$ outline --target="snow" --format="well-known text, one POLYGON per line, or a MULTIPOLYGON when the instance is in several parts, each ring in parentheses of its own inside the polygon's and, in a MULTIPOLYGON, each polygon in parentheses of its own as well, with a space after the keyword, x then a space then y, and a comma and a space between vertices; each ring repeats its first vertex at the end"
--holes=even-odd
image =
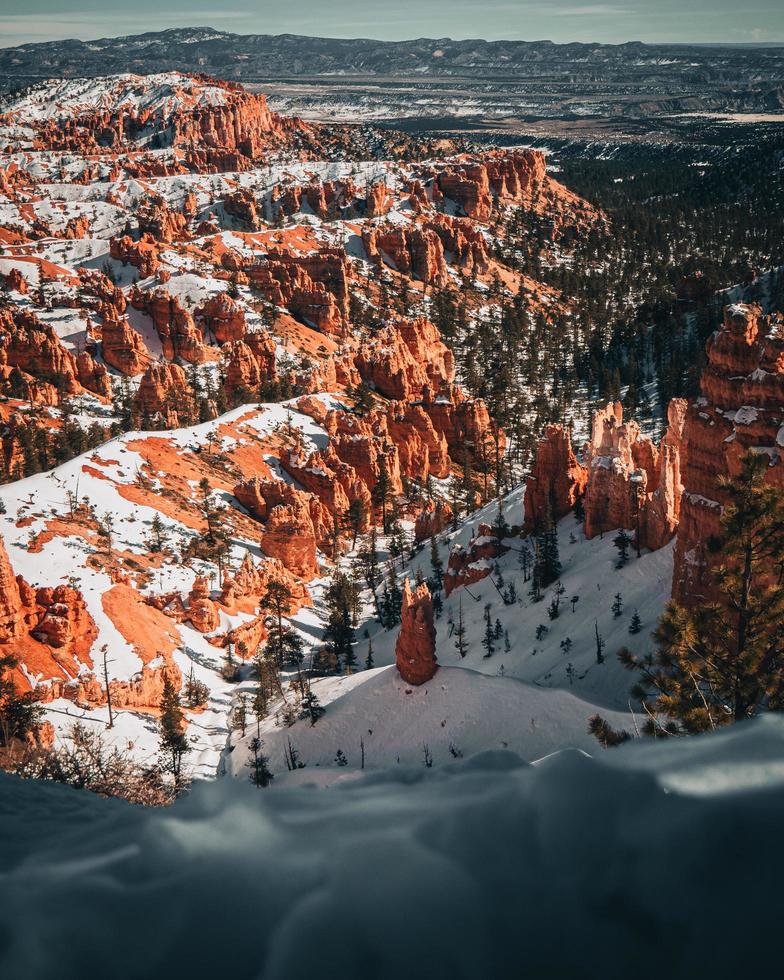
POLYGON ((737 425, 749 425, 758 420, 759 414, 758 410, 752 406, 743 406, 734 413, 733 421, 737 425))
POLYGON ((257 791, 245 778, 200 784, 169 809, 144 809, 57 785, 26 782, 0 773, 0 878, 5 898, 0 973, 9 978, 73 980, 85 977, 85 963, 105 963, 114 980, 171 975, 207 980, 230 973, 237 980, 310 980, 313 976, 412 980, 539 977, 580 978, 631 976, 642 978, 764 975, 779 920, 784 857, 776 844, 784 812, 784 720, 772 715, 715 735, 630 745, 610 751, 560 752, 529 766, 511 751, 496 751, 442 764, 393 767, 385 773, 352 774, 321 790, 310 766, 257 791))
MULTIPOLYGON (((314 682, 314 687, 326 712, 313 726, 306 720, 288 728, 276 728, 271 720, 262 723, 262 736, 273 773, 285 772, 285 750, 290 741, 310 768, 330 766, 334 778, 334 761, 338 748, 344 752, 351 770, 361 767, 360 739, 364 742, 365 768, 383 769, 400 764, 416 765, 423 760, 423 746, 427 745, 437 766, 452 760, 452 750, 467 756, 488 750, 511 749, 530 761, 566 746, 592 751, 595 743, 586 726, 597 708, 569 692, 544 689, 505 677, 489 676, 456 666, 442 667, 430 683, 414 689, 402 681, 394 665, 314 682)), ((251 724, 245 739, 236 743, 229 758, 229 772, 241 776, 249 754, 249 740, 256 734, 256 726, 251 724)), ((627 713, 604 712, 616 727, 631 724, 627 713)))

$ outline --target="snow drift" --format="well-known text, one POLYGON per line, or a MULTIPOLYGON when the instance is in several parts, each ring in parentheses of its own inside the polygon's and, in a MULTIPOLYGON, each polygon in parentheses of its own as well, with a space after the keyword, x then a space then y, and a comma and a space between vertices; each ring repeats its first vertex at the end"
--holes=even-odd
POLYGON ((758 976, 778 927, 784 860, 778 842, 784 814, 784 720, 772 716, 719 735, 629 746, 592 758, 578 751, 560 752, 530 767, 512 752, 491 752, 431 769, 401 767, 362 778, 355 773, 324 791, 279 780, 267 791, 230 778, 200 785, 169 810, 146 810, 61 787, 0 777, 0 889, 5 899, 0 938, 0 976, 30 980, 69 980, 99 973, 120 980, 169 976, 271 980, 322 977, 360 978, 521 977, 548 978, 758 976))

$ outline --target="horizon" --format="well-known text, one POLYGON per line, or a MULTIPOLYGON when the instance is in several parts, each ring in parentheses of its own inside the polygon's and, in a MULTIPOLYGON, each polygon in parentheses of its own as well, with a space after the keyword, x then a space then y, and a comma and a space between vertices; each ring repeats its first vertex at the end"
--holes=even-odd
POLYGON ((395 39, 380 38, 369 35, 340 35, 297 33, 289 31, 271 32, 238 32, 214 27, 210 24, 185 24, 157 30, 103 35, 99 37, 64 36, 47 40, 37 40, 5 45, 0 39, 0 48, 26 47, 36 45, 76 42, 87 44, 130 38, 161 35, 186 31, 211 31, 218 34, 241 38, 253 36, 276 39, 287 37, 309 40, 325 40, 366 42, 384 44, 401 44, 421 42, 445 43, 469 43, 492 44, 498 43, 551 44, 555 46, 569 46, 574 45, 616 47, 635 45, 650 47, 666 46, 670 47, 761 48, 784 46, 784 39, 764 41, 729 41, 723 40, 695 41, 670 40, 648 41, 631 37, 625 40, 607 41, 596 39, 557 41, 547 37, 516 38, 510 37, 473 37, 457 38, 446 35, 437 36, 421 35, 395 39))
POLYGON ((138 0, 131 13, 121 0, 79 0, 73 4, 55 0, 6 0, 0 19, 0 47, 9 48, 36 43, 76 40, 86 42, 159 33, 167 30, 208 29, 242 36, 253 35, 278 37, 282 35, 331 39, 400 42, 419 40, 542 42, 617 45, 637 43, 653 46, 664 44, 723 46, 781 46, 784 42, 784 8, 767 0, 751 0, 740 12, 731 0, 661 0, 653 10, 646 0, 618 0, 604 4, 573 0, 489 0, 481 5, 469 0, 400 0, 393 9, 379 0, 333 0, 326 32, 317 0, 290 0, 283 10, 266 0, 235 0, 229 9, 215 10, 214 0, 169 0, 164 9, 150 0, 138 0), (448 23, 448 36, 442 29, 448 23))

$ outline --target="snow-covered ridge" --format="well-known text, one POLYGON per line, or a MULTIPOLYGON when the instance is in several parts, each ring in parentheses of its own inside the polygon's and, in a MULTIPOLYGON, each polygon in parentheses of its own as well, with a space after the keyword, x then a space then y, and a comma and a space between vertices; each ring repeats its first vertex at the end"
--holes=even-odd
POLYGON ((73 119, 103 111, 115 114, 121 110, 161 114, 165 117, 180 109, 220 105, 226 104, 227 88, 178 72, 168 72, 143 76, 131 73, 84 79, 53 80, 36 85, 31 91, 2 106, 2 113, 11 115, 18 124, 31 124, 44 121, 73 119))

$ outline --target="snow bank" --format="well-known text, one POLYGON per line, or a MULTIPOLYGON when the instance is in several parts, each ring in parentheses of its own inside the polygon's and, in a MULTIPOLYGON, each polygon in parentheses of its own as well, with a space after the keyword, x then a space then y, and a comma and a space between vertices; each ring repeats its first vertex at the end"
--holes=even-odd
POLYGON ((499 751, 430 769, 419 766, 348 779, 325 790, 282 784, 263 791, 230 779, 200 785, 169 810, 143 810, 68 789, 0 776, 0 886, 5 900, 0 940, 0 976, 32 980, 80 978, 97 971, 116 980, 186 975, 191 980, 298 980, 302 978, 472 978, 721 977, 762 975, 778 926, 784 857, 777 843, 784 815, 784 720, 772 716, 717 736, 630 746, 591 758, 580 752, 561 752, 529 767, 512 753, 499 751))

